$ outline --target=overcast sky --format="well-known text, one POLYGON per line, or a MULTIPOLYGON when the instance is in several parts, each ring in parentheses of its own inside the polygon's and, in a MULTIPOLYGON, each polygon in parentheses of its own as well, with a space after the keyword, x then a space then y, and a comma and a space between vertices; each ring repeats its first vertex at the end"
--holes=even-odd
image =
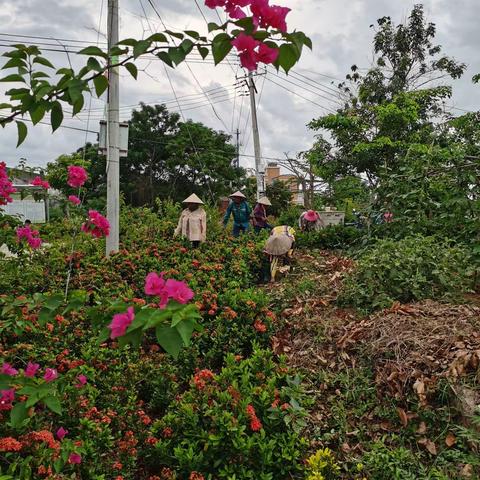
MULTIPOLYGON (((270 1, 291 7, 292 11, 287 18, 290 30, 302 30, 313 39, 313 52, 306 51, 291 77, 279 76, 273 71, 257 78, 257 87, 261 96, 257 99, 263 157, 283 157, 285 151, 292 155, 311 147, 314 134, 305 126, 310 120, 334 109, 336 105, 331 83, 343 79, 352 64, 365 68, 371 65, 373 31, 368 27, 380 17, 390 15, 396 23, 405 19, 415 2, 408 0, 274 0, 270 1)), ((100 26, 99 42, 105 42, 107 0, 0 0, 0 53, 6 51, 9 44, 18 42, 20 38, 5 35, 21 35, 59 39, 23 38, 24 43, 44 43, 43 48, 60 50, 65 43, 68 50, 77 50, 76 46, 84 47, 81 42, 96 43, 98 26, 100 26)), ((240 131, 242 166, 253 166, 253 146, 249 113, 249 98, 242 95, 243 88, 235 86, 245 72, 238 68, 236 58, 232 57, 229 63, 218 66, 193 60, 188 67, 183 64, 174 71, 169 69, 169 75, 185 116, 217 130, 240 131), (201 88, 209 94, 216 112, 203 96, 201 88)), ((454 96, 449 105, 458 109, 480 110, 480 88, 471 84, 471 77, 480 71, 480 30, 478 26, 478 0, 429 0, 424 3, 428 19, 438 25, 437 42, 443 46, 445 53, 469 64, 464 79, 454 82, 454 96)), ((96 134, 62 128, 52 135, 47 125, 31 126, 29 136, 22 146, 16 150, 16 126, 12 125, 0 131, 0 160, 14 167, 23 156, 31 166, 43 166, 63 153, 69 153, 82 146, 85 140, 96 141, 96 134)), ((145 61, 140 64, 145 70, 136 82, 125 73, 121 78, 121 119, 128 120, 131 107, 141 101, 148 103, 168 102, 169 109, 179 111, 162 61, 145 61)), ((161 22, 147 0, 120 0, 120 38, 148 36, 151 30, 162 30, 161 22), (143 17, 142 2, 148 18, 143 17)), ((197 30, 206 33, 206 24, 193 0, 152 0, 168 28, 197 30)), ((97 131, 99 120, 103 117, 104 99, 93 99, 78 118, 68 120, 64 124, 79 129, 97 131)), ((44 54, 58 66, 68 65, 67 53, 49 51, 44 54)), ((218 17, 199 0, 201 8, 209 21, 218 21, 218 17)), ((75 55, 69 55, 73 65, 79 65, 75 55)), ((0 103, 3 88, 0 83, 0 103)), ((452 110, 460 115, 462 110, 452 110)))

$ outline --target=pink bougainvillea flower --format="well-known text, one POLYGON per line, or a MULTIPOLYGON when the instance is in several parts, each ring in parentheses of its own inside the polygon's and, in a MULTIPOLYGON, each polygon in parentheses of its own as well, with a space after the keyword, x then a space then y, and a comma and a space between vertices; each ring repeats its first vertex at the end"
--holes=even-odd
POLYGON ((286 16, 291 10, 290 8, 273 5, 268 8, 265 12, 263 19, 264 26, 267 28, 270 27, 277 29, 284 33, 287 32, 286 16))
POLYGON ((161 296, 165 289, 166 282, 163 277, 165 272, 161 272, 159 276, 156 272, 151 272, 146 276, 145 281, 145 286, 144 290, 147 295, 157 296, 161 296))
POLYGON ((259 47, 256 56, 257 61, 261 62, 265 64, 269 64, 274 63, 277 59, 279 54, 279 50, 275 48, 272 48, 267 45, 262 43, 259 47))
POLYGON ((179 281, 172 279, 168 279, 166 282, 166 289, 168 293, 168 296, 179 303, 184 304, 188 303, 194 296, 193 292, 188 286, 185 282, 179 281))
POLYGON ((40 365, 35 363, 29 362, 27 365, 27 366, 24 371, 24 376, 32 378, 33 377, 37 374, 36 373, 40 367, 40 365))
POLYGON ((13 389, 9 389, 5 390, 1 390, 0 393, 0 410, 10 410, 12 407, 12 403, 15 397, 15 390, 13 389))
POLYGON ((169 299, 169 295, 167 290, 163 290, 158 296, 159 298, 158 308, 163 309, 167 306, 169 299))
POLYGON ((67 183, 72 187, 79 188, 84 185, 88 177, 87 173, 83 167, 71 165, 68 168, 68 179, 67 183))
POLYGON ((5 205, 12 202, 13 200, 10 195, 16 192, 16 190, 13 186, 12 182, 9 180, 6 169, 6 165, 4 162, 0 162, 0 205, 5 205))
POLYGON ((34 179, 31 183, 31 185, 35 186, 39 186, 47 190, 50 188, 50 185, 48 181, 42 179, 42 178, 38 176, 34 178, 34 179))
POLYGON ((76 453, 71 453, 68 459, 68 463, 71 464, 80 464, 82 460, 82 456, 76 453))
POLYGON ((134 309, 133 307, 129 307, 125 313, 115 314, 111 323, 108 327, 111 331, 110 339, 114 339, 124 335, 126 331, 135 318, 134 309))
POLYGON ((237 5, 230 4, 226 6, 225 10, 231 19, 241 19, 246 17, 247 16, 245 12, 237 5))
POLYGON ((67 430, 62 427, 61 427, 57 430, 56 435, 57 437, 60 441, 69 433, 68 430, 67 430))
POLYGON ((17 239, 20 243, 24 238, 32 249, 36 249, 40 247, 43 241, 38 237, 39 233, 37 230, 31 230, 31 226, 25 226, 23 227, 18 227, 16 231, 17 239))
POLYGON ((42 242, 41 238, 36 237, 32 237, 27 240, 29 245, 32 249, 37 249, 41 247, 42 243, 42 242))
POLYGON ((225 6, 226 2, 226 0, 205 0, 205 5, 209 8, 214 9, 218 7, 222 7, 225 6))
POLYGON ((87 377, 85 375, 81 374, 77 377, 78 383, 74 386, 77 388, 81 388, 86 385, 87 381, 87 377))
POLYGON ((81 204, 81 200, 76 196, 75 195, 71 195, 68 197, 68 201, 74 205, 76 206, 81 204))
POLYGON ((32 232, 30 226, 25 226, 23 227, 18 227, 16 230, 17 239, 19 240, 26 239, 28 240, 28 238, 32 237, 32 232))
POLYGON ((17 375, 18 372, 19 371, 14 368, 8 363, 5 362, 2 366, 0 370, 0 373, 3 374, 11 376, 13 376, 17 375))
POLYGON ((46 382, 50 382, 58 378, 58 374, 56 370, 52 368, 46 368, 46 370, 43 378, 46 382))
POLYGON ((89 216, 88 220, 82 225, 81 230, 92 235, 97 238, 100 238, 108 236, 110 232, 110 224, 108 220, 96 210, 89 210, 88 214, 89 216))
POLYGON ((240 60, 243 67, 250 71, 253 71, 257 69, 258 63, 256 56, 255 48, 261 43, 252 37, 241 32, 235 39, 230 42, 236 48, 239 53, 240 60))

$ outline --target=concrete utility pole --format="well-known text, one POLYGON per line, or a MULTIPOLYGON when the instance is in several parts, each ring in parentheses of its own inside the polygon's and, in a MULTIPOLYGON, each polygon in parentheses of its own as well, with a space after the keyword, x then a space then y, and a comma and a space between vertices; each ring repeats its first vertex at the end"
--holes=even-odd
POLYGON ((239 155, 240 149, 239 137, 240 133, 238 128, 237 127, 236 134, 236 154, 235 167, 238 168, 240 164, 240 153, 239 155))
POLYGON ((257 200, 264 195, 264 177, 265 169, 262 161, 257 116, 255 96, 256 90, 253 78, 253 74, 249 71, 249 86, 251 111, 254 147, 255 161, 255 166, 257 185, 257 200))
MULTIPOLYGON (((109 69, 109 80, 107 114, 107 161, 106 165, 107 173, 107 215, 110 225, 110 233, 106 240, 106 255, 119 250, 119 228, 120 178, 120 149, 119 145, 120 141, 119 124, 119 75, 118 68, 109 69)), ((113 46, 119 42, 119 5, 118 0, 108 0, 108 12, 107 23, 108 45, 109 50, 113 46)), ((111 57, 108 62, 112 62, 111 57)))

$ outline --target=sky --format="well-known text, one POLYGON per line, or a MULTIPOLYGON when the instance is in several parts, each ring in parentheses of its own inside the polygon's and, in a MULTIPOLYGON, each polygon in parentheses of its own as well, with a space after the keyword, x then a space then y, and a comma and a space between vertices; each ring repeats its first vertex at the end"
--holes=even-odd
MULTIPOLYGON (((294 155, 311 147, 315 134, 306 125, 313 119, 335 110, 338 100, 334 92, 336 84, 344 78, 353 64, 363 68, 371 67, 373 30, 369 27, 380 17, 389 15, 396 24, 405 20, 415 2, 408 0, 271 0, 293 9, 287 18, 289 29, 303 30, 313 40, 313 51, 305 51, 299 63, 288 77, 269 68, 256 77, 258 113, 262 155, 266 161, 294 155)), ((212 63, 193 60, 172 71, 156 58, 139 61, 140 74, 136 82, 126 71, 122 71, 120 90, 121 120, 128 120, 132 108, 140 102, 156 104, 165 102, 172 111, 182 110, 184 118, 202 122, 213 129, 227 131, 234 142, 236 129, 240 132, 241 166, 252 167, 254 163, 249 100, 243 85, 245 73, 238 65, 238 61, 233 54, 227 63, 214 67, 212 63)), ((106 42, 106 0, 0 0, 0 53, 4 53, 12 43, 44 43, 39 47, 57 51, 45 51, 45 56, 58 66, 79 66, 83 57, 71 53, 87 45, 106 42)), ((454 95, 447 105, 457 114, 480 109, 480 89, 471 83, 471 77, 480 71, 478 15, 478 0, 430 0, 423 2, 428 20, 437 24, 436 43, 442 45, 444 52, 469 66, 463 78, 453 83, 454 95)), ((44 166, 61 154, 73 152, 84 144, 85 140, 96 142, 95 133, 104 114, 105 99, 88 98, 82 113, 76 118, 68 118, 64 124, 72 129, 62 128, 52 134, 49 125, 29 126, 29 137, 20 147, 16 149, 16 126, 12 125, 0 130, 0 160, 11 166, 17 165, 20 158, 25 158, 29 166, 44 166)), ((208 28, 199 8, 208 21, 218 21, 217 13, 205 7, 201 0, 170 0, 152 0, 164 24, 171 29, 190 29, 205 34, 208 28)), ((147 0, 120 0, 120 38, 147 36, 163 29, 160 19, 147 0)), ((0 82, 0 103, 5 99, 0 82)))

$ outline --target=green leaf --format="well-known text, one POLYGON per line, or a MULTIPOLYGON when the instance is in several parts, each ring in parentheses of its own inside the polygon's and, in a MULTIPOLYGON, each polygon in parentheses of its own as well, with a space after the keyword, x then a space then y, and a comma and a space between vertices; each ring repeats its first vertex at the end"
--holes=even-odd
POLYGON ((45 104, 36 104, 33 109, 29 110, 30 115, 33 125, 35 125, 40 122, 43 118, 46 112, 45 104))
POLYGON ((141 55, 145 53, 149 48, 151 44, 151 42, 147 40, 140 40, 133 48, 133 55, 136 60, 140 55, 141 55))
POLYGON ((160 59, 169 66, 173 68, 173 64, 171 59, 169 55, 166 51, 162 51, 158 53, 157 52, 157 57, 160 59))
POLYGON ((103 67, 102 67, 97 59, 93 57, 89 57, 89 58, 87 62, 87 67, 91 70, 97 71, 100 72, 103 70, 103 67))
POLYGON ((52 311, 46 307, 44 307, 39 311, 38 321, 41 326, 45 326, 45 324, 51 320, 52 320, 52 311))
POLYGON ((52 132, 54 132, 59 128, 63 121, 64 116, 63 115, 63 111, 60 102, 57 101, 53 103, 51 113, 51 118, 52 132))
POLYGON ((154 33, 154 34, 148 37, 147 39, 149 42, 153 42, 168 43, 168 40, 166 36, 162 33, 154 33))
POLYGON ((128 64, 127 62, 124 66, 134 79, 137 79, 138 75, 138 70, 135 64, 130 62, 128 64))
POLYGON ((207 47, 197 46, 197 49, 200 54, 202 58, 203 59, 204 59, 208 56, 209 52, 209 49, 207 47))
POLYGON ((32 79, 45 78, 49 78, 50 76, 45 72, 34 72, 32 75, 32 79))
POLYGON ((39 400, 39 394, 37 390, 35 393, 31 394, 26 402, 26 407, 29 408, 35 405, 39 400))
POLYGON ((84 98, 83 94, 74 102, 72 112, 72 116, 74 116, 81 111, 84 105, 84 98))
MULTIPOLYGON (((50 310, 54 310, 58 308, 64 301, 64 296, 61 294, 55 294, 46 298, 46 299, 44 303, 45 307, 49 308, 50 310)), ((54 105, 57 104, 61 107, 60 103, 56 101, 54 105)))
POLYGON ((0 110, 5 109, 11 109, 12 105, 7 103, 0 103, 0 110))
POLYGON ((208 23, 208 32, 211 33, 212 31, 219 30, 221 27, 217 24, 213 22, 209 22, 211 23, 208 23))
POLYGON ((185 30, 184 33, 194 39, 197 40, 200 38, 200 34, 198 32, 190 30, 185 30))
POLYGON ((156 333, 157 339, 159 343, 165 351, 177 359, 183 345, 183 341, 181 336, 179 332, 174 328, 161 326, 156 327, 156 333))
POLYGON ((55 68, 53 64, 47 59, 43 57, 38 56, 36 57, 35 57, 32 63, 34 64, 37 63, 53 69, 55 68))
POLYGON ((99 345, 107 341, 110 336, 111 330, 106 327, 102 329, 97 339, 97 344, 99 345))
POLYGON ((16 121, 17 126, 18 138, 17 147, 22 144, 25 139, 27 135, 28 131, 27 127, 25 123, 20 121, 16 121))
POLYGON ((192 50, 194 46, 194 43, 189 39, 185 39, 181 42, 180 47, 180 49, 181 47, 187 56, 192 50))
POLYGON ((213 39, 212 46, 212 52, 214 59, 215 65, 219 64, 228 54, 232 48, 231 39, 229 35, 225 33, 220 33, 213 39))
POLYGON ((128 53, 128 49, 126 48, 121 48, 117 46, 113 46, 110 50, 109 55, 110 53, 110 56, 115 63, 118 62, 118 58, 114 58, 127 53, 128 53))
POLYGON ((25 83, 24 77, 18 74, 12 74, 0 79, 0 82, 21 82, 25 83))
POLYGON ((18 402, 12 409, 10 413, 10 421, 13 428, 18 428, 28 416, 28 409, 26 406, 25 402, 18 402))
POLYGON ((176 328, 182 339, 185 346, 189 346, 191 337, 193 332, 195 328, 196 323, 194 319, 186 319, 177 324, 175 328, 176 328))
POLYGON ((103 58, 108 59, 108 54, 103 51, 98 47, 94 46, 89 46, 79 51, 78 54, 83 55, 95 56, 99 56, 103 58))
POLYGON ((184 37, 183 33, 175 32, 168 30, 167 30, 164 32, 171 36, 178 39, 182 40, 184 37))
POLYGON ((281 44, 279 51, 278 64, 283 68, 286 73, 294 66, 297 61, 299 57, 299 53, 297 48, 292 44, 281 44))
POLYGON ((13 68, 20 67, 26 67, 26 62, 20 58, 16 57, 18 58, 13 58, 8 61, 2 68, 3 69, 13 68))
POLYGON ((138 40, 132 38, 128 38, 123 40, 122 39, 119 43, 118 41, 118 45, 125 45, 133 47, 134 46, 138 43, 138 40))
POLYGON ((254 28, 253 20, 252 17, 245 17, 245 18, 238 20, 234 22, 237 26, 239 26, 247 32, 253 32, 254 28))
POLYGON ((186 56, 185 52, 184 51, 181 47, 170 47, 168 50, 168 54, 170 58, 177 66, 182 62, 183 62, 186 56))
POLYGON ((82 96, 82 91, 85 84, 84 82, 78 79, 73 79, 69 82, 68 87, 68 91, 71 101, 72 105, 73 104, 82 96))
POLYGON ((42 401, 49 409, 55 413, 59 414, 63 413, 62 412, 61 404, 58 398, 54 396, 46 396, 42 401))
POLYGON ((102 75, 99 75, 93 79, 95 90, 98 97, 100 98, 103 93, 105 92, 108 87, 108 81, 106 77, 102 75))

